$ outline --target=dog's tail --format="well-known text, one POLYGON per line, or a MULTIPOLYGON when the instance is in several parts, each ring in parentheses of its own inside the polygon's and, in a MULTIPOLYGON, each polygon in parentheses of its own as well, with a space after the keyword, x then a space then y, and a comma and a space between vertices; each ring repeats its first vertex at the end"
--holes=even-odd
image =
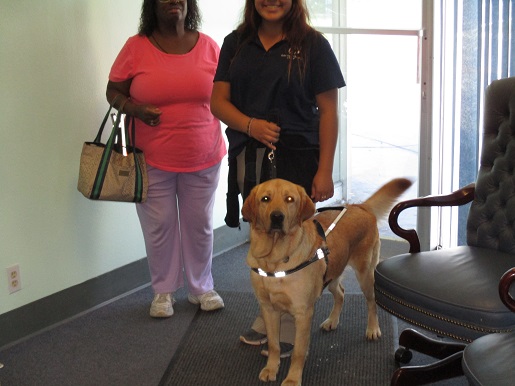
POLYGON ((387 216, 399 198, 414 182, 405 178, 398 178, 390 181, 377 190, 371 197, 366 200, 363 204, 367 206, 379 221, 387 216))

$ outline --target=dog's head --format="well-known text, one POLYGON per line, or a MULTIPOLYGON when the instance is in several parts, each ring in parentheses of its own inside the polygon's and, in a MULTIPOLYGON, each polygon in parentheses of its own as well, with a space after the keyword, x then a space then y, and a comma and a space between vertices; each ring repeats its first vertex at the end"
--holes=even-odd
POLYGON ((270 233, 278 232, 282 234, 287 234, 304 221, 314 215, 315 211, 315 206, 303 187, 282 179, 272 179, 254 187, 245 201, 242 208, 242 212, 243 218, 249 222, 254 229, 270 233))

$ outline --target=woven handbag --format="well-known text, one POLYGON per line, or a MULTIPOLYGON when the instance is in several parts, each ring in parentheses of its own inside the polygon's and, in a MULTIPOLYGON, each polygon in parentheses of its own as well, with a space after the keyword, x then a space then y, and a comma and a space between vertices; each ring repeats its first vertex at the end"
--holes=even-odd
POLYGON ((98 132, 93 142, 85 142, 82 149, 78 183, 78 190, 88 199, 97 200, 140 203, 145 201, 147 196, 148 182, 145 158, 143 152, 135 146, 135 122, 133 117, 126 118, 127 129, 123 135, 121 125, 122 112, 118 111, 110 136, 106 144, 101 143, 102 134, 112 108, 112 103, 101 124, 98 132), (122 135, 125 136, 126 147, 123 147, 122 135), (127 134, 131 125, 131 139, 127 134))

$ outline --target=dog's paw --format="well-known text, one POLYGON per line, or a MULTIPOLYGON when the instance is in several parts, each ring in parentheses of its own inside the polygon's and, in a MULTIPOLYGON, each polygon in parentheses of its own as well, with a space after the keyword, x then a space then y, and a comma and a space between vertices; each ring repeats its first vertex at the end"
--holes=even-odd
POLYGON ((287 377, 281 384, 281 386, 301 386, 301 380, 288 379, 287 377))
POLYGON ((381 336, 381 331, 379 327, 375 327, 377 328, 367 328, 366 335, 367 339, 370 340, 376 340, 380 338, 381 336))
POLYGON ((275 370, 268 367, 266 367, 262 369, 259 375, 259 379, 264 382, 267 382, 276 381, 277 371, 277 369, 275 369, 275 370))
POLYGON ((331 318, 327 318, 320 326, 320 328, 326 331, 331 331, 336 329, 339 323, 339 321, 338 319, 332 320, 331 318))

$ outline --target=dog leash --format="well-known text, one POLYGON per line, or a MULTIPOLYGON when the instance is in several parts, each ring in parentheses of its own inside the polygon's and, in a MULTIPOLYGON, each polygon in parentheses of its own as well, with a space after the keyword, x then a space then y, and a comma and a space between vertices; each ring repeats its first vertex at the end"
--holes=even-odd
POLYGON ((277 176, 276 163, 274 150, 272 148, 268 154, 268 158, 270 162, 270 179, 274 179, 278 177, 277 176))
MULTIPOLYGON (((268 158, 270 162, 270 179, 274 179, 277 178, 277 174, 276 163, 275 153, 273 149, 271 149, 268 154, 268 158)), ((273 109, 269 111, 267 120, 268 122, 272 122, 278 125, 278 126, 282 126, 281 125, 280 115, 278 109, 273 109)))

